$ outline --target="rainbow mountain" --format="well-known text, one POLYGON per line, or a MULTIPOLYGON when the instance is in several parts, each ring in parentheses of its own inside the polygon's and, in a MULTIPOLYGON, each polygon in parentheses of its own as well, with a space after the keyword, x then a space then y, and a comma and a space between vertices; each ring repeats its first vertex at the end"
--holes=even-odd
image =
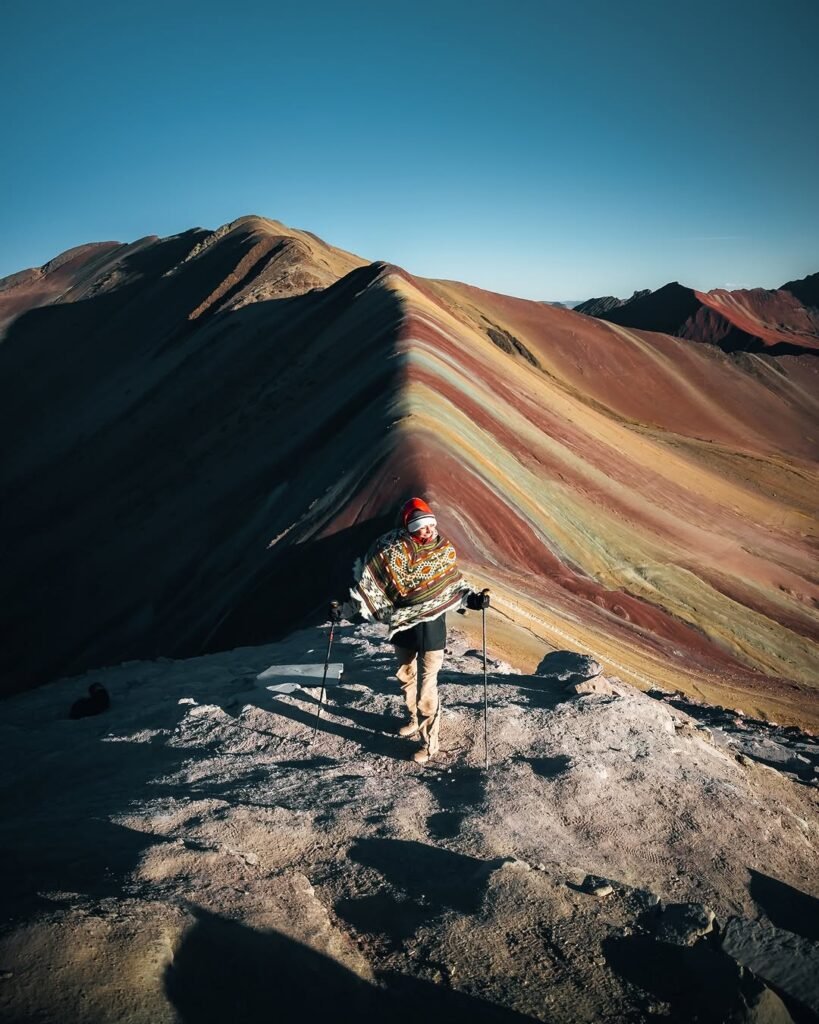
MULTIPOLYGON (((498 654, 528 672, 553 648, 591 652, 609 673, 646 689, 657 685, 790 724, 819 724, 816 555, 818 361, 811 352, 726 351, 707 340, 651 331, 452 282, 420 278, 390 264, 369 262, 275 221, 248 216, 212 232, 198 228, 172 237, 86 245, 0 282, 0 414, 5 439, 0 516, 7 555, 2 581, 4 693, 95 666, 148 657, 180 657, 264 642, 324 616, 328 599, 343 594, 352 561, 393 520, 397 504, 416 492, 431 502, 471 581, 493 591, 489 641, 498 654)), ((799 304, 799 331, 815 321, 815 309, 799 304)), ((468 632, 480 627, 474 614, 461 624, 468 632)))

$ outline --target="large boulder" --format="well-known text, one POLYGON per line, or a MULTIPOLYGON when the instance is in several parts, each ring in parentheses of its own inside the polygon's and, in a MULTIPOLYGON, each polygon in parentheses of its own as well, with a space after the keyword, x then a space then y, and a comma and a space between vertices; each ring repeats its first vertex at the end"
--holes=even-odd
POLYGON ((591 679, 601 674, 602 666, 590 656, 570 651, 555 651, 546 655, 535 670, 536 675, 549 677, 560 682, 575 683, 591 679))
POLYGON ((734 918, 728 923, 721 946, 733 959, 784 994, 815 1013, 819 1012, 819 949, 815 943, 764 921, 756 921, 734 918))

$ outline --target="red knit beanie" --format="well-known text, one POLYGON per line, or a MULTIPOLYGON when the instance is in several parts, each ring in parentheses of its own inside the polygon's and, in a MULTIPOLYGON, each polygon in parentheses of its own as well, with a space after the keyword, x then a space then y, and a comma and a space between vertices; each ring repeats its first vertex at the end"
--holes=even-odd
POLYGON ((406 502, 401 511, 401 520, 407 532, 414 533, 427 525, 437 526, 437 521, 429 505, 422 499, 415 497, 406 502))

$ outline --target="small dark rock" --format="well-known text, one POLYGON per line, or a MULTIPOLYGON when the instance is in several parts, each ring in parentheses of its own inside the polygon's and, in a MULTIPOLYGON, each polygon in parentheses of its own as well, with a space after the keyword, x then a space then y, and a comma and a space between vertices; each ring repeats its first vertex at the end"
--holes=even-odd
POLYGON ((78 719, 99 714, 109 709, 110 705, 110 695, 101 683, 92 683, 89 687, 89 697, 80 698, 72 704, 69 714, 70 719, 78 719))
POLYGON ((588 875, 584 880, 581 887, 582 891, 601 898, 611 895, 615 891, 612 881, 604 877, 600 876, 588 875))

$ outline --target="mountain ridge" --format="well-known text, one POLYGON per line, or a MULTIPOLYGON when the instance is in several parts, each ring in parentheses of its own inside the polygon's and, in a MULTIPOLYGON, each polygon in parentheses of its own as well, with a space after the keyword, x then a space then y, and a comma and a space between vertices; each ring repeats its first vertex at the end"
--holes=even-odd
POLYGON ((809 565, 816 409, 813 362, 800 357, 729 356, 710 346, 591 319, 574 312, 457 283, 418 278, 391 264, 367 262, 272 221, 249 217, 209 233, 200 229, 99 254, 96 279, 81 259, 70 298, 16 315, 1 346, 3 429, 22 438, 3 468, 2 486, 17 497, 0 511, 0 526, 15 545, 3 596, 10 644, 3 656, 7 690, 122 658, 188 654, 261 642, 315 614, 329 595, 342 592, 351 561, 391 519, 398 501, 420 490, 433 502, 471 577, 496 591, 506 655, 524 664, 535 655, 531 631, 561 647, 570 641, 639 686, 654 683, 743 703, 794 722, 813 720, 816 619, 809 565))
POLYGON ((813 274, 799 281, 789 282, 778 289, 715 289, 704 293, 672 281, 655 291, 647 290, 635 292, 628 301, 609 296, 591 299, 575 307, 575 311, 627 327, 670 334, 693 341, 714 344, 727 352, 766 352, 772 355, 815 354, 819 349, 819 274, 813 274))

